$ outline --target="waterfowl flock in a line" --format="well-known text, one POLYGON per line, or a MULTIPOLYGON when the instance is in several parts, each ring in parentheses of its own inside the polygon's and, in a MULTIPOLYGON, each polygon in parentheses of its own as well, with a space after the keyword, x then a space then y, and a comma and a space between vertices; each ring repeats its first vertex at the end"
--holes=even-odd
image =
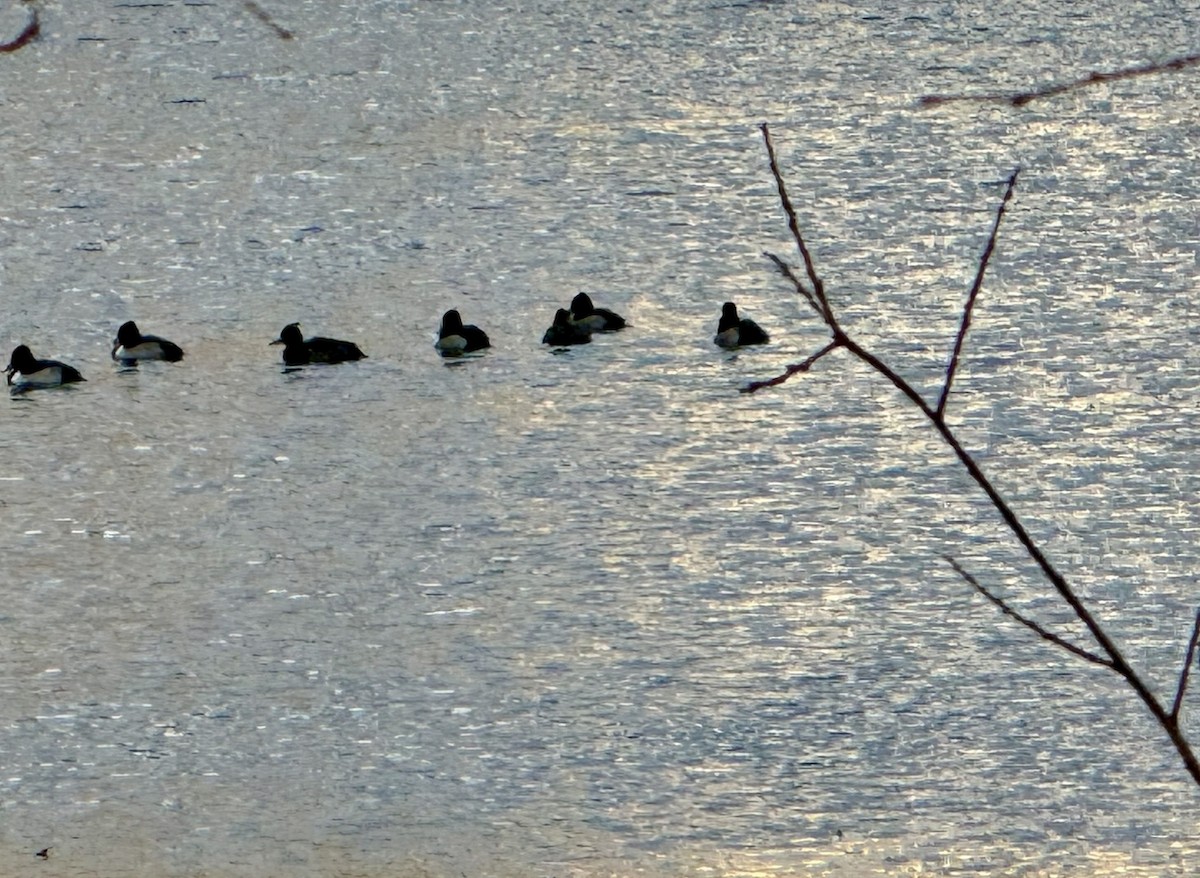
MULTIPOLYGON (((609 309, 595 307, 588 294, 580 292, 572 301, 569 309, 559 309, 542 339, 544 344, 556 347, 589 343, 593 333, 619 331, 627 326, 625 319, 609 309)), ((285 366, 296 367, 317 363, 332 364, 364 359, 367 355, 353 342, 317 336, 305 339, 298 323, 291 323, 284 327, 278 339, 269 344, 284 346, 282 357, 285 366)), ((13 350, 6 372, 7 383, 16 391, 57 386, 86 380, 76 368, 56 360, 36 358, 28 346, 22 344, 13 350)), ((141 360, 181 361, 185 353, 177 344, 155 335, 142 334, 134 321, 128 321, 119 328, 111 353, 112 360, 131 367, 141 360)), ((474 325, 464 324, 458 310, 450 309, 443 316, 435 348, 442 357, 453 357, 491 347, 486 331, 474 325)), ((725 349, 769 343, 769 335, 752 320, 740 317, 735 303, 725 302, 713 342, 725 349)))

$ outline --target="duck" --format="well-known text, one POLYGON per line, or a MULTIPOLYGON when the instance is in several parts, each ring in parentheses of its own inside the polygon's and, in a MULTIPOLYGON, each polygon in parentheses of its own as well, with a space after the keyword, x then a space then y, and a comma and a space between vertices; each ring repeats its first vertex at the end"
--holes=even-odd
POLYGON ((559 308, 556 313, 552 326, 546 330, 542 340, 543 344, 558 346, 572 345, 589 343, 591 339, 591 332, 582 326, 572 323, 569 310, 559 308))
POLYGON ((129 364, 141 360, 162 360, 170 362, 178 362, 183 358, 184 352, 179 346, 158 336, 142 334, 134 321, 128 321, 120 326, 117 336, 114 340, 111 354, 113 360, 129 364))
POLYGON ((58 361, 35 358, 28 346, 22 344, 14 349, 6 369, 7 384, 16 389, 26 389, 52 387, 85 380, 77 369, 58 361))
POLYGON ((604 332, 620 330, 626 326, 626 320, 611 310, 602 308, 596 308, 588 294, 580 292, 573 298, 570 308, 570 316, 571 322, 586 329, 590 332, 604 332))
POLYGON ((739 318, 736 304, 732 302, 725 302, 722 308, 722 313, 718 326, 717 333, 713 340, 716 345, 725 348, 732 348, 748 345, 766 344, 770 341, 769 336, 757 323, 747 318, 739 318))
POLYGON ((332 364, 363 359, 367 356, 352 342, 321 337, 315 337, 305 340, 301 331, 299 323, 291 323, 284 327, 279 338, 269 344, 274 345, 284 344, 283 359, 286 366, 299 366, 314 363, 332 364))
POLYGON ((475 325, 464 325, 460 314, 455 308, 444 313, 435 348, 443 357, 447 357, 475 351, 490 347, 490 342, 486 333, 475 325))

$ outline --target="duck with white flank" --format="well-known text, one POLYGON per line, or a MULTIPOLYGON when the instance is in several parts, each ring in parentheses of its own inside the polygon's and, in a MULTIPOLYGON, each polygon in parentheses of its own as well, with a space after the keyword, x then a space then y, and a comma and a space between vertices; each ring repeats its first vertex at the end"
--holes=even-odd
POLYGON ((112 359, 128 365, 140 360, 162 360, 170 362, 179 362, 183 357, 185 352, 177 345, 156 335, 142 335, 134 321, 127 321, 120 327, 112 349, 112 359))
POLYGON ((20 344, 12 353, 10 362, 6 368, 7 383, 16 390, 52 387, 85 380, 77 369, 56 360, 38 359, 34 357, 29 347, 20 344))
POLYGON ((452 308, 444 314, 435 348, 444 358, 484 349, 490 347, 490 342, 485 332, 475 325, 464 325, 458 311, 452 308))
POLYGON ((572 299, 570 310, 570 316, 571 322, 591 332, 604 332, 620 330, 626 326, 625 318, 608 309, 595 307, 588 294, 581 292, 572 299))
POLYGON ((562 346, 590 343, 591 339, 591 332, 579 324, 572 323, 570 313, 565 309, 558 309, 551 327, 546 330, 542 340, 543 345, 562 346))
POLYGON ((748 318, 739 318, 736 303, 726 302, 723 306, 716 336, 713 343, 724 348, 734 348, 747 345, 767 344, 770 336, 756 323, 748 318))
POLYGON ((321 337, 304 339, 299 323, 291 323, 282 330, 279 338, 270 345, 284 345, 283 360, 286 366, 300 366, 315 363, 332 364, 363 359, 367 356, 352 342, 321 337))

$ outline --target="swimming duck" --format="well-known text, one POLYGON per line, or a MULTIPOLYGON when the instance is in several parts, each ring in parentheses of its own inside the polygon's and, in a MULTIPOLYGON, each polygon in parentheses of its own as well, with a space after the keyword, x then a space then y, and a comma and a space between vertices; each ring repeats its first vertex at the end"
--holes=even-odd
POLYGON ((485 332, 474 325, 464 325, 458 311, 452 308, 444 314, 435 348, 443 356, 453 356, 490 347, 490 342, 485 332))
POLYGON ((35 358, 28 346, 21 345, 13 350, 6 372, 7 383, 17 389, 25 389, 51 387, 85 380, 77 369, 58 361, 35 358))
POLYGON ((565 309, 558 309, 551 327, 546 330, 542 340, 543 344, 559 346, 590 343, 591 339, 591 332, 582 326, 571 322, 570 313, 565 309))
POLYGON ((270 345, 284 344, 283 360, 287 366, 298 366, 313 363, 322 363, 331 364, 362 359, 367 356, 352 342, 321 337, 315 337, 304 340, 299 323, 291 323, 284 327, 279 338, 270 345))
POLYGON ((739 318, 736 304, 732 302, 726 302, 723 306, 717 332, 713 342, 717 345, 726 348, 733 348, 746 345, 764 344, 769 342, 769 336, 758 324, 747 318, 739 318))
POLYGON ((134 321, 128 321, 120 326, 112 351, 112 359, 128 363, 140 360, 164 360, 170 362, 177 362, 183 358, 185 352, 177 345, 156 335, 142 335, 134 321))
POLYGON ((573 298, 570 308, 570 316, 571 322, 586 329, 590 332, 609 331, 616 331, 626 327, 625 319, 611 310, 602 308, 596 308, 587 293, 580 292, 573 298))

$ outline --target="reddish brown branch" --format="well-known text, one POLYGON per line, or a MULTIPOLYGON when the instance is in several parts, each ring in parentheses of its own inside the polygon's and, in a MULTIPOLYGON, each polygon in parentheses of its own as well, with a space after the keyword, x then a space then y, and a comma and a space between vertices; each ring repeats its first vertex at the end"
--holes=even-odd
POLYGON ((1007 206, 1012 196, 1020 168, 1016 168, 1010 175, 1004 196, 997 210, 992 229, 980 260, 978 268, 964 308, 959 329, 950 361, 948 365, 945 380, 936 410, 938 417, 943 416, 966 336, 969 329, 975 303, 981 288, 986 269, 994 250, 999 228, 1007 206))
POLYGON ((40 23, 38 14, 36 9, 30 8, 26 25, 16 38, 7 42, 0 43, 0 52, 14 52, 36 39, 40 33, 40 23))
POLYGON ((1198 641, 1200 637, 1200 611, 1198 609, 1178 682, 1176 694, 1170 714, 1172 720, 1178 722, 1180 712, 1187 685, 1189 680, 1190 671, 1198 641))
POLYGON ((834 315, 825 295, 824 286, 816 272, 814 262, 800 231, 797 214, 788 194, 777 160, 767 124, 763 122, 760 126, 768 154, 770 169, 777 185, 778 194, 788 219, 789 228, 802 256, 807 274, 811 283, 813 296, 819 306, 818 311, 831 328, 837 325, 834 315))
POLYGON ((1192 54, 1157 63, 1153 63, 1106 72, 1095 71, 1076 80, 1029 91, 1012 94, 993 93, 980 95, 928 95, 919 99, 918 104, 926 107, 953 102, 1006 103, 1018 108, 1036 99, 1055 96, 1101 83, 1116 81, 1188 68, 1200 64, 1200 54, 1192 54))
POLYGON ((840 342, 831 342, 801 363, 788 366, 784 372, 770 379, 752 382, 740 389, 744 393, 753 393, 763 388, 779 385, 783 383, 795 374, 806 372, 821 358, 835 349, 841 346, 840 342))
POLYGON ((796 289, 819 315, 824 316, 824 311, 817 301, 813 292, 807 288, 789 265, 777 256, 769 252, 763 252, 765 256, 773 262, 782 275, 790 281, 796 289))
POLYGON ((975 590, 992 603, 1004 613, 1036 633, 1042 638, 1070 652, 1087 661, 1112 669, 1114 665, 1111 661, 1082 648, 1049 631, 1036 622, 1013 609, 1001 598, 995 595, 966 570, 951 556, 947 554, 942 556, 965 581, 969 583, 975 590))
POLYGON ((858 344, 841 329, 812 263, 775 157, 766 124, 761 128, 771 159, 771 166, 795 241, 804 259, 822 315, 832 336, 831 347, 843 347, 888 380, 924 413, 971 477, 984 492, 1007 526, 1059 595, 1084 625, 1107 658, 1100 660, 1123 678, 1165 731, 1194 782, 1200 785, 1200 763, 1180 727, 1175 715, 1171 714, 1127 660, 1115 642, 1034 540, 1014 511, 987 477, 971 454, 967 452, 946 422, 942 412, 931 407, 913 387, 885 363, 858 344))

